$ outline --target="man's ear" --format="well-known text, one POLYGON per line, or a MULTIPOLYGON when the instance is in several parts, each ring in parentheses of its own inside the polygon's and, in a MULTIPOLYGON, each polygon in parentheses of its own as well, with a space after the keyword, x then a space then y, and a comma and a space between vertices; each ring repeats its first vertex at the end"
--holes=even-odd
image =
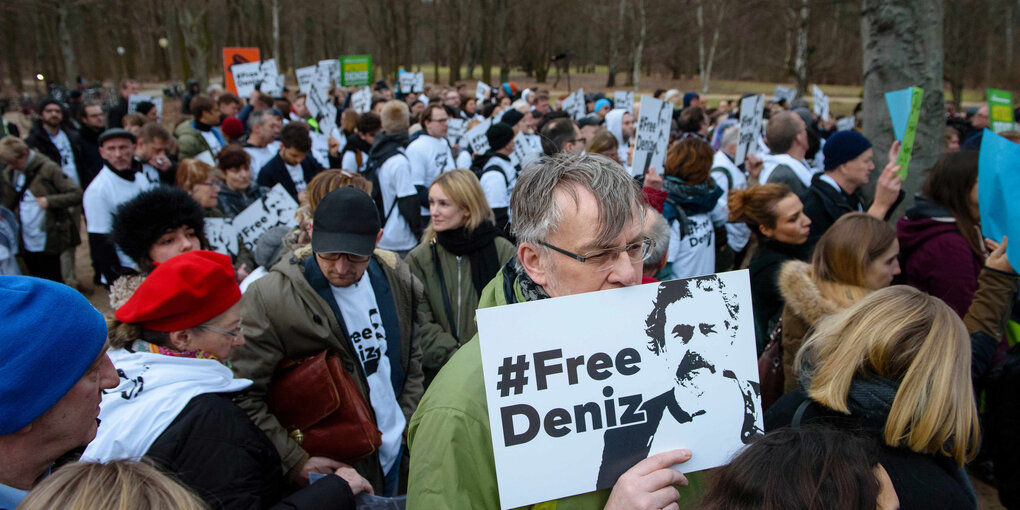
POLYGON ((528 242, 522 242, 518 248, 517 256, 519 261, 531 279, 537 284, 544 287, 548 281, 548 276, 544 268, 542 267, 540 249, 528 242))
POLYGON ((377 235, 376 242, 376 247, 378 247, 378 245, 383 235, 383 229, 380 229, 377 235))
POLYGON ((169 332, 169 346, 176 350, 181 352, 189 350, 190 342, 190 336, 188 330, 180 330, 180 331, 169 332))

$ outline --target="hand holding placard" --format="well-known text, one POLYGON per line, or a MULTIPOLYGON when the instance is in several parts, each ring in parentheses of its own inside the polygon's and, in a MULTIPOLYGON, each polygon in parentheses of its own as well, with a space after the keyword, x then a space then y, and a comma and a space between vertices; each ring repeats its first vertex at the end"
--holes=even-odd
POLYGON ((912 153, 920 112, 924 89, 918 87, 909 87, 911 88, 888 92, 885 96, 891 119, 896 139, 902 143, 896 162, 900 169, 899 175, 902 180, 906 179, 908 168, 912 153))
MULTIPOLYGON (((1016 200, 1013 195, 1020 185, 1020 174, 1016 170, 1020 165, 1020 145, 1019 145, 987 129, 983 132, 979 156, 978 179, 977 187, 982 229, 984 236, 993 240, 1003 239, 1008 236, 1017 239, 1020 234, 1020 209, 1015 206, 1016 200)), ((1011 246, 1006 249, 1009 260, 1020 260, 1020 246, 1011 246)))

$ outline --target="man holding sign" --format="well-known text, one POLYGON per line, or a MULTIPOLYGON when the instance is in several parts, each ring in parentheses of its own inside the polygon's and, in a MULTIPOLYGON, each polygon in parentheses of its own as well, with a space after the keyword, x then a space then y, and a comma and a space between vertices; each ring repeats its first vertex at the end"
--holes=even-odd
MULTIPOLYGON (((478 307, 482 308, 636 285, 641 281, 642 260, 651 242, 641 237, 643 198, 635 182, 622 167, 598 156, 560 153, 540 163, 531 164, 519 177, 511 201, 518 244, 517 255, 483 291, 478 307)), ((496 508, 500 506, 478 336, 456 353, 435 379, 411 421, 408 438, 412 458, 408 491, 408 506, 426 508, 496 508)), ((671 450, 640 461, 619 477, 612 490, 602 490, 558 500, 556 508, 664 508, 677 500, 680 494, 672 485, 687 485, 686 477, 669 467, 689 460, 692 454, 686 450, 671 450)))

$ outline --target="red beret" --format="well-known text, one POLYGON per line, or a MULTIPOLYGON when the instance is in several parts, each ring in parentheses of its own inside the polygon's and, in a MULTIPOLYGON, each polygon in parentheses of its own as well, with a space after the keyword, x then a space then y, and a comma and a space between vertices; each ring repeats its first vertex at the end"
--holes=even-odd
POLYGON ((174 257, 156 267, 137 289, 128 301, 115 312, 115 318, 124 323, 135 323, 151 331, 169 332, 182 330, 197 326, 220 315, 240 300, 241 293, 235 279, 233 267, 229 256, 209 251, 192 251, 174 257))

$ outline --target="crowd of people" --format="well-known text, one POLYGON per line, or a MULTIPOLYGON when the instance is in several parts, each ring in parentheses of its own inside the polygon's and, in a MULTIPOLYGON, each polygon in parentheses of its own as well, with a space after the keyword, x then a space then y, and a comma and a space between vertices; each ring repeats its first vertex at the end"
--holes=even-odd
POLYGON ((802 101, 769 103, 756 150, 737 165, 739 98, 710 105, 697 94, 663 89, 654 94, 675 107, 663 167, 643 170, 633 160, 639 104, 625 110, 603 94, 585 95, 586 113, 575 119, 546 91, 504 83, 480 99, 461 86, 431 86, 416 94, 377 82, 368 112, 355 111, 350 91, 336 88, 329 95, 339 112, 334 126, 311 114, 304 94, 238 96, 214 86, 205 94, 194 83, 181 106, 183 121, 167 129, 151 102, 128 114, 127 100, 140 84, 125 80, 116 107, 39 100, 30 128, 0 137, 0 214, 12 245, 0 281, 0 341, 6 354, 0 362, 0 508, 354 508, 369 495, 392 498, 411 508, 499 508, 499 499, 475 314, 477 309, 746 268, 749 273, 766 434, 710 475, 680 473, 698 449, 661 452, 633 465, 610 488, 534 506, 567 509, 978 508, 966 466, 995 484, 1005 506, 1020 509, 1020 443, 1015 439, 1020 403, 1010 389, 1020 381, 1020 357, 1006 326, 1017 311, 1017 274, 1006 255, 1007 244, 983 237, 977 196, 978 150, 989 113, 985 105, 963 117, 947 112, 945 149, 914 196, 904 196, 894 142, 885 167, 876 173, 872 143, 850 124, 820 119, 802 101), (235 218, 278 186, 298 204, 294 227, 271 227, 233 253, 215 253, 206 236, 207 218, 235 218), (87 240, 94 285, 109 289, 111 313, 105 317, 89 304, 75 266, 75 249, 87 240), (466 131, 486 121, 484 149, 449 131, 454 120, 466 131), (520 136, 537 136, 541 152, 519 151, 520 136))

